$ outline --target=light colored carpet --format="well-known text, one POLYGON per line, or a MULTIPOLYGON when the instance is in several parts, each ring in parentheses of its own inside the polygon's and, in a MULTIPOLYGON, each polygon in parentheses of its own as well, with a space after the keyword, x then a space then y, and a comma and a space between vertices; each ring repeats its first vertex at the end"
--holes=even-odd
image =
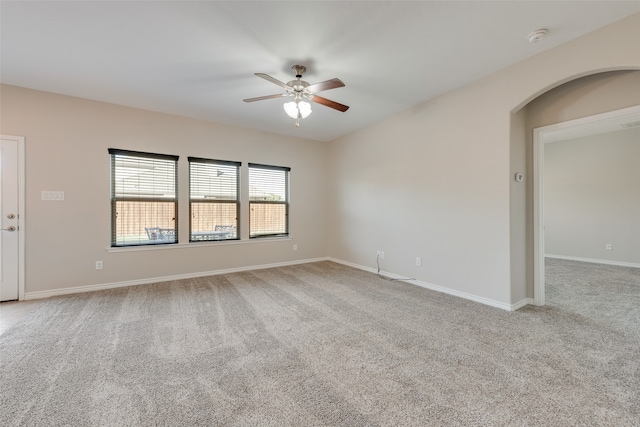
POLYGON ((403 283, 383 280, 375 275, 331 262, 322 262, 52 298, 0 337, 0 424, 11 426, 137 426, 597 426, 640 426, 640 276, 637 270, 614 268, 614 279, 598 278, 599 266, 576 276, 587 264, 549 259, 548 306, 508 312, 403 283))

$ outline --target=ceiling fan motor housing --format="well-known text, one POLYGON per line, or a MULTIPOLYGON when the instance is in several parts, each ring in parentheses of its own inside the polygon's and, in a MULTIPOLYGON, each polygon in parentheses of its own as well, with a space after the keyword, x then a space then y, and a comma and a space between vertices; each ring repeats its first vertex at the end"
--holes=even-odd
POLYGON ((309 86, 308 82, 297 79, 298 80, 293 80, 288 82, 287 84, 291 89, 292 87, 293 92, 300 92, 300 93, 304 92, 304 89, 309 86))
POLYGON ((305 72, 306 72, 306 67, 301 65, 293 65, 291 69, 295 72, 296 78, 300 79, 305 72))

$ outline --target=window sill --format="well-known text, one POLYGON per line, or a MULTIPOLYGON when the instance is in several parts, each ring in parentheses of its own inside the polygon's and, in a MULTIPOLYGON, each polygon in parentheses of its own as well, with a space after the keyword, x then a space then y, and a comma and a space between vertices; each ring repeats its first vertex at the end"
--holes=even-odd
POLYGON ((113 247, 109 247, 105 250, 110 253, 165 250, 184 249, 207 247, 215 247, 235 245, 256 244, 281 241, 291 241, 293 236, 289 235, 290 236, 280 237, 238 240, 218 241, 212 241, 192 242, 172 244, 160 244, 135 246, 113 247))

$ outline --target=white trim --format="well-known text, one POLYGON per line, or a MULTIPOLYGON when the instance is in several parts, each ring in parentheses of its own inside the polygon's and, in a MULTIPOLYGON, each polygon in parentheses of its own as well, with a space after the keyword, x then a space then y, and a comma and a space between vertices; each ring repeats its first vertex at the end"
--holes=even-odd
POLYGON ((534 301, 535 305, 541 306, 545 305, 545 283, 544 248, 543 199, 544 177, 544 155, 543 130, 539 128, 534 129, 533 150, 533 169, 534 167, 533 186, 534 224, 533 223, 534 235, 534 301))
POLYGON ((46 298, 54 296, 66 295, 78 293, 89 292, 104 290, 170 281, 217 275, 234 273, 238 272, 288 266, 328 260, 327 257, 319 258, 300 260, 235 268, 226 269, 184 274, 160 277, 118 282, 73 287, 42 291, 27 292, 25 296, 27 300, 46 298))
POLYGON ((544 142, 545 135, 555 131, 598 121, 603 121, 617 118, 628 115, 640 114, 640 105, 639 105, 568 121, 534 129, 533 141, 534 163, 533 178, 534 192, 533 196, 534 222, 533 226, 534 231, 534 300, 536 305, 545 305, 544 253, 544 208, 543 204, 544 194, 544 142))
POLYGON ((546 258, 560 259, 590 263, 603 264, 617 266, 637 268, 640 268, 640 263, 635 263, 616 261, 600 259, 595 259, 579 257, 558 255, 552 254, 545 254, 546 258))
POLYGON ((18 228, 22 231, 19 235, 19 300, 25 299, 26 279, 26 268, 25 264, 26 260, 26 180, 26 152, 25 137, 17 137, 18 141, 18 185, 19 207, 18 228))
MULTIPOLYGON (((380 273, 387 277, 394 279, 398 279, 401 281, 431 290, 447 294, 469 300, 493 307, 509 311, 514 311, 524 306, 533 302, 531 299, 526 299, 516 304, 508 304, 482 297, 464 292, 458 291, 441 286, 413 279, 407 279, 395 274, 381 270, 380 273)), ((377 274, 378 270, 373 268, 330 257, 328 260, 362 270, 377 274)))
POLYGON ((26 166, 26 158, 25 137, 21 136, 5 135, 0 135, 1 139, 13 140, 17 142, 18 158, 17 160, 18 164, 18 229, 20 232, 18 236, 18 300, 25 300, 25 273, 26 269, 25 264, 26 257, 25 238, 26 230, 25 226, 26 222, 25 218, 26 216, 26 166))
POLYGON ((511 304, 511 310, 509 311, 515 311, 527 305, 535 305, 535 300, 532 298, 526 298, 521 301, 515 304, 511 304))

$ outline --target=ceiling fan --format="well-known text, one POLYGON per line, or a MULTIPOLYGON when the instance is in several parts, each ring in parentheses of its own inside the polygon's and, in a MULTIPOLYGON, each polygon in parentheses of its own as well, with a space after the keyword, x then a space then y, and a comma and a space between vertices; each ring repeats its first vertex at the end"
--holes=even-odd
POLYGON ((264 96, 252 98, 244 99, 245 102, 250 102, 283 97, 293 97, 293 100, 284 104, 284 109, 288 116, 296 120, 296 127, 299 127, 299 120, 308 116, 311 112, 311 105, 305 101, 310 101, 344 112, 350 107, 317 95, 316 92, 342 87, 346 86, 341 80, 336 78, 310 85, 308 82, 301 80, 302 76, 306 70, 306 67, 301 65, 294 65, 291 69, 295 72, 296 80, 292 80, 287 83, 282 82, 264 73, 255 73, 255 75, 273 83, 285 89, 285 93, 264 96))

